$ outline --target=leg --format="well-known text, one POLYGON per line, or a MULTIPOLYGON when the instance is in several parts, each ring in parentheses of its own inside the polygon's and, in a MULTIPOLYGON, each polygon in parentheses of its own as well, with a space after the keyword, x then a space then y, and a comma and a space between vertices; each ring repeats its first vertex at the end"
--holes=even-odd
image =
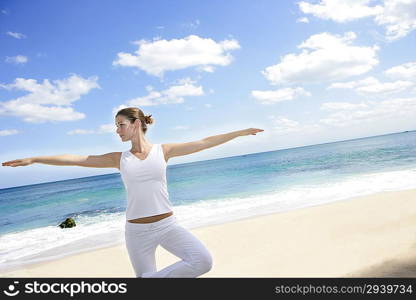
POLYGON ((192 233, 181 226, 175 223, 171 227, 166 233, 161 236, 160 245, 168 251, 182 259, 182 260, 175 263, 157 272, 148 272, 142 275, 144 277, 197 277, 209 271, 212 267, 212 259, 211 255, 204 245, 192 233))
POLYGON ((129 257, 135 272, 136 277, 142 277, 142 274, 146 272, 156 272, 155 250, 156 252, 157 243, 155 237, 150 235, 137 234, 129 232, 125 234, 126 242, 126 246, 128 251, 129 257))

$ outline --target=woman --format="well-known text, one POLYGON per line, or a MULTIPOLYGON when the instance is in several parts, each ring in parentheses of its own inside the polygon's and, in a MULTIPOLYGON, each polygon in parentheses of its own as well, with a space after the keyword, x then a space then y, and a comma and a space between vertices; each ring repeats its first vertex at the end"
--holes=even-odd
POLYGON ((173 213, 167 189, 166 176, 166 169, 168 160, 173 157, 191 154, 226 142, 239 136, 252 135, 264 130, 253 128, 208 137, 198 141, 185 143, 153 144, 146 138, 147 124, 154 123, 150 115, 146 117, 140 109, 131 107, 120 110, 116 115, 117 132, 123 142, 131 141, 131 149, 123 152, 113 152, 102 155, 95 155, 85 156, 68 154, 55 156, 43 156, 20 159, 6 162, 1 165, 10 167, 25 166, 35 163, 103 168, 116 168, 120 170, 122 180, 127 192, 127 202, 125 232, 126 245, 131 262, 137 277, 197 277, 209 271, 212 266, 212 259, 211 255, 204 245, 189 231, 179 225, 173 213), (181 260, 158 271, 156 270, 155 253, 158 244, 175 255, 181 258, 181 260))

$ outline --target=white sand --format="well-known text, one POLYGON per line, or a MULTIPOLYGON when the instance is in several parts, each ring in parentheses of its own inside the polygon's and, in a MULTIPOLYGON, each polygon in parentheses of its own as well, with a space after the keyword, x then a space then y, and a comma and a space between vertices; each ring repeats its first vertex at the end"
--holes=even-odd
MULTIPOLYGON (((381 193, 293 211, 262 216, 190 230, 208 247, 213 257, 214 263, 212 270, 200 277, 376 277, 391 276, 416 277, 416 190, 381 193)), ((2 277, 135 277, 124 244, 117 246, 74 255, 54 261, 31 265, 22 269, 0 275, 2 277)), ((161 269, 179 259, 159 246, 156 253, 157 268, 161 269)))

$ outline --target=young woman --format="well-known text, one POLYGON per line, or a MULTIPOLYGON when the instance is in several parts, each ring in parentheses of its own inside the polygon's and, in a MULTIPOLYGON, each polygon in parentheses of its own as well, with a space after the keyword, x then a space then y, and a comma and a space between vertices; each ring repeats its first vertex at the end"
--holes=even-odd
POLYGON ((19 159, 2 163, 3 166, 25 166, 35 163, 40 163, 52 165, 65 165, 102 168, 116 168, 120 170, 122 180, 127 191, 127 202, 125 232, 126 245, 131 262, 137 277, 197 277, 209 271, 212 266, 212 257, 205 245, 189 231, 179 225, 173 213, 167 189, 166 170, 168 160, 173 157, 191 154, 226 142, 239 136, 253 135, 264 130, 252 128, 209 137, 196 141, 184 143, 152 144, 145 136, 148 124, 154 123, 150 115, 146 117, 140 109, 132 107, 119 110, 115 117, 117 132, 123 142, 131 141, 131 149, 123 152, 113 152, 102 155, 95 155, 85 156, 68 154, 55 156, 42 156, 19 159), (158 271, 156 270, 155 253, 158 244, 175 255, 182 259, 158 271))

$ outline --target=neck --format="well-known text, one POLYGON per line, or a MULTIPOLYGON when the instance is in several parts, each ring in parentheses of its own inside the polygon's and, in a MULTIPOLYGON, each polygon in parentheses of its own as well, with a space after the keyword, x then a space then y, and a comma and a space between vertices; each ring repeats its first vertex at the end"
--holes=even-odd
POLYGON ((138 142, 133 142, 132 140, 132 146, 131 151, 136 152, 143 153, 141 152, 146 152, 151 149, 152 145, 152 144, 143 137, 144 138, 140 138, 138 142))

